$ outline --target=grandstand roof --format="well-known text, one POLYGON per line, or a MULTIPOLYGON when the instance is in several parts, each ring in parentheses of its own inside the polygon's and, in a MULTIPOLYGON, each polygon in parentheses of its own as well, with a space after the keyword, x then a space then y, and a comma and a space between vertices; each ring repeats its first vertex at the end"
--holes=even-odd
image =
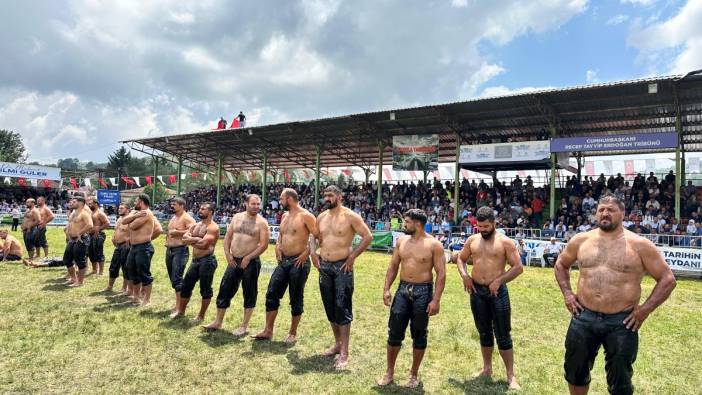
MULTIPOLYGON (((149 154, 168 154, 198 166, 216 166, 218 155, 222 155, 225 170, 261 169, 264 149, 268 152, 269 166, 273 168, 311 168, 315 166, 316 144, 322 145, 321 164, 326 167, 355 165, 368 168, 378 163, 378 138, 385 143, 385 162, 390 163, 392 138, 396 135, 436 133, 440 135, 439 162, 454 162, 456 147, 456 133, 460 134, 463 144, 473 144, 486 139, 505 139, 519 137, 536 138, 547 133, 550 124, 556 126, 556 137, 588 136, 633 133, 674 132, 678 108, 681 120, 683 147, 685 151, 702 151, 702 70, 686 74, 548 90, 450 103, 389 110, 278 124, 165 136, 124 141, 134 149, 149 154), (654 83, 657 92, 649 93, 654 83)), ((589 152, 583 154, 594 155, 626 153, 620 152, 589 152)))

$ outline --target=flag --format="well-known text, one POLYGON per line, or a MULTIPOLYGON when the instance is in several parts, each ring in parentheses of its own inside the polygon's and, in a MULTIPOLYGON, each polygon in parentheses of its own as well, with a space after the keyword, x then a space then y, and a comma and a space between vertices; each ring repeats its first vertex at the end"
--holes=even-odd
POLYGON ((165 183, 163 177, 164 176, 157 176, 157 180, 161 182, 161 184, 165 185, 165 183))
POLYGON ((70 179, 70 183, 73 188, 74 189, 78 189, 78 185, 76 179, 72 177, 70 179))
POLYGON ((204 173, 203 176, 203 178, 206 182, 208 175, 208 173, 204 173))
POLYGON ((141 187, 139 180, 139 177, 131 177, 135 180, 134 181, 138 187, 141 187))
POLYGON ((24 187, 26 186, 26 182, 25 178, 20 177, 19 179, 18 177, 18 182, 19 186, 24 187))
POLYGON ((180 176, 181 180, 185 180, 186 178, 186 174, 181 174, 180 176))
POLYGON ((625 168, 625 175, 628 176, 633 176, 634 174, 634 164, 633 160, 627 160, 624 162, 625 168))
POLYGON ((285 182, 290 182, 290 175, 287 169, 284 169, 284 173, 283 174, 285 182))
POLYGON ((594 176, 595 174, 595 163, 592 161, 586 161, 585 164, 585 172, 586 176, 594 176))
POLYGON ((122 179, 122 181, 129 186, 133 185, 134 183, 134 182, 131 178, 124 176, 120 178, 122 179))
POLYGON ((145 176, 146 181, 147 185, 152 185, 152 176, 145 176))
POLYGON ((118 185, 116 177, 111 177, 113 178, 108 178, 110 182, 111 185, 114 186, 118 186, 118 185))
POLYGON ((85 178, 84 181, 84 185, 89 188, 92 188, 91 182, 89 178, 85 178))
POLYGON ((48 180, 43 180, 43 184, 45 188, 50 188, 50 181, 48 180))
POLYGON ((104 179, 103 178, 99 178, 98 180, 100 185, 107 190, 108 186, 104 179))
POLYGON ((191 175, 192 178, 195 179, 198 177, 198 173, 196 172, 192 172, 191 175))
POLYGON ((235 181, 234 177, 232 173, 228 171, 225 171, 225 173, 230 182, 231 183, 235 183, 235 181))
POLYGON ((393 179, 392 174, 391 174, 389 169, 388 168, 384 168, 383 171, 383 175, 384 179, 388 181, 392 181, 393 179))
POLYGON ((31 186, 36 188, 37 186, 37 179, 30 179, 30 184, 31 186))
POLYGON ((174 175, 170 175, 168 176, 169 178, 169 183, 172 184, 176 183, 177 179, 176 181, 176 176, 174 175))
POLYGON ((9 177, 5 177, 4 179, 4 183, 9 185, 11 182, 10 178, 9 177))
POLYGON ((230 129, 235 129, 240 127, 240 123, 238 117, 235 117, 233 121, 232 121, 230 125, 230 129))

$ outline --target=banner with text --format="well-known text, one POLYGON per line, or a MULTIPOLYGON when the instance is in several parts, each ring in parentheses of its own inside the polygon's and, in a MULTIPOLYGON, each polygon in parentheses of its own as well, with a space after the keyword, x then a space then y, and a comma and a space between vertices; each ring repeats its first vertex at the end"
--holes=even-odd
POLYGON ((393 170, 397 171, 401 170, 418 171, 434 171, 438 169, 439 139, 439 134, 433 134, 429 135, 415 135, 393 136, 393 170))
POLYGON ((542 161, 550 159, 549 140, 543 140, 541 141, 530 141, 506 143, 467 145, 461 145, 460 150, 459 163, 463 164, 478 163, 530 162, 542 161))
POLYGON ((16 163, 0 162, 0 177, 20 177, 30 179, 60 180, 61 178, 60 174, 61 170, 60 168, 35 165, 20 164, 16 163))
POLYGON ((603 151, 639 150, 673 148, 677 147, 678 141, 678 134, 674 132, 667 133, 642 133, 622 135, 597 136, 581 137, 555 138, 551 140, 550 149, 551 152, 603 151))

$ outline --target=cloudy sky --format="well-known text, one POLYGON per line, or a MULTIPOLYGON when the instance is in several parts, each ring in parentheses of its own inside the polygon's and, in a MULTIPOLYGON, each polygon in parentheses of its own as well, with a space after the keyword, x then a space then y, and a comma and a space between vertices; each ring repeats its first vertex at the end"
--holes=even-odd
POLYGON ((122 139, 198 131, 213 128, 220 115, 229 120, 242 109, 255 125, 505 94, 543 87, 560 87, 685 72, 702 67, 702 0, 532 0, 528 1, 484 0, 325 0, 269 1, 180 0, 60 1, 29 0, 2 2, 0 46, 0 127, 22 133, 32 161, 49 162, 65 156, 102 162, 122 139))

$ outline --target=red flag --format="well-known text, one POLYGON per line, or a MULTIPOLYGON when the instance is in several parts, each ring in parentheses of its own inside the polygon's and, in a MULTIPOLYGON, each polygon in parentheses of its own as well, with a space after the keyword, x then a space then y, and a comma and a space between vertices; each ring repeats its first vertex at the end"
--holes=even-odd
POLYGON ((70 183, 73 187, 74 189, 78 189, 78 185, 76 179, 72 177, 70 179, 70 183))
POLYGON ((99 178, 99 182, 102 187, 106 189, 110 188, 108 186, 103 178, 99 178))
POLYGON ((287 169, 285 169, 284 172, 284 178, 286 182, 290 182, 290 175, 287 169))
POLYGON ((240 127, 240 124, 238 118, 239 117, 235 117, 233 121, 232 121, 230 125, 230 129, 235 129, 240 127))
POLYGON ((131 178, 124 176, 123 175, 122 179, 126 184, 130 186, 134 184, 134 182, 131 178))
POLYGON ((634 161, 632 160, 626 160, 625 163, 625 175, 629 176, 630 175, 634 176, 634 161))
POLYGON ((172 184, 176 183, 176 176, 174 175, 169 175, 169 183, 172 184))
POLYGON ((594 162, 592 161, 586 161, 585 163, 586 175, 589 176, 594 176, 595 174, 595 169, 594 162))
POLYGON ((26 182, 25 178, 20 177, 19 179, 18 177, 18 182, 19 186, 24 187, 26 186, 26 182))
POLYGON ((198 177, 198 173, 196 172, 192 172, 191 175, 192 178, 194 179, 198 177))
POLYGON ((43 180, 43 184, 45 188, 50 188, 50 181, 48 180, 43 180))
POLYGON ((148 185, 152 185, 152 176, 145 176, 145 177, 147 184, 148 185))

